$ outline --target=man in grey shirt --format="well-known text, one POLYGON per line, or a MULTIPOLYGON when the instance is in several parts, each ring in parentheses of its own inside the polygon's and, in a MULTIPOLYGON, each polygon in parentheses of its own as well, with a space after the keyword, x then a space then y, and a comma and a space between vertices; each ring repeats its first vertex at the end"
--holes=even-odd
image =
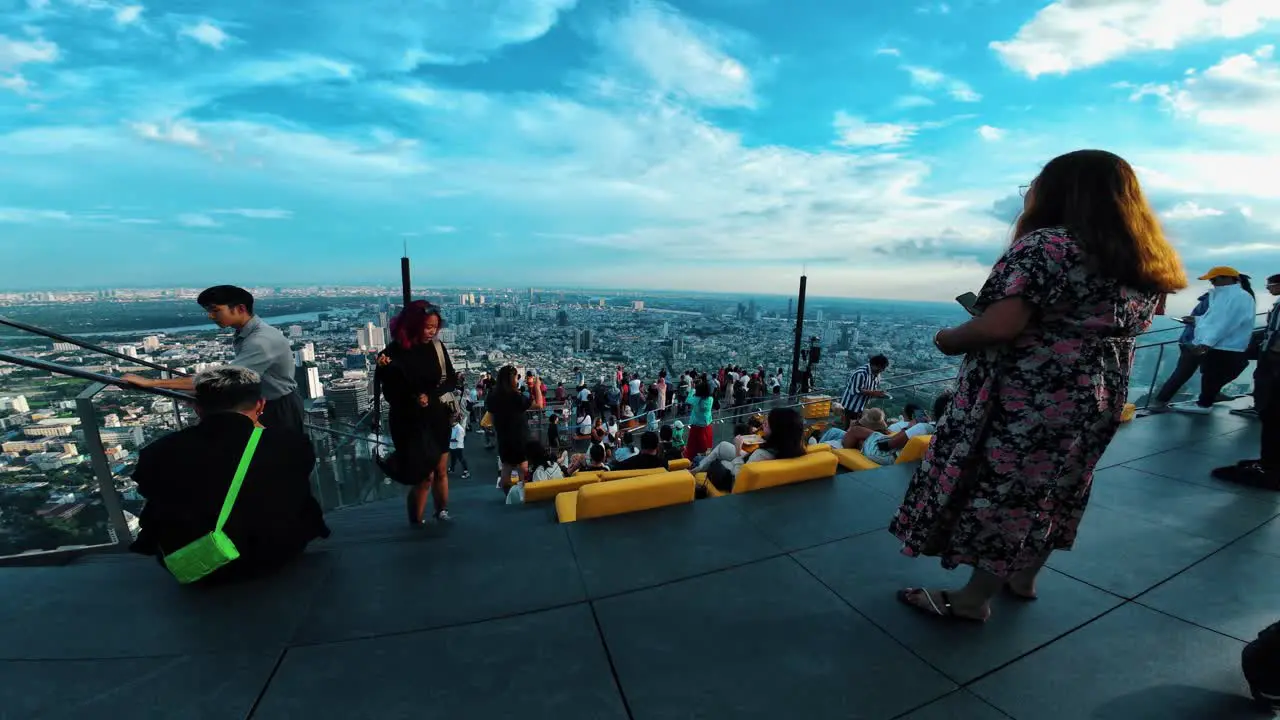
MULTIPOLYGON (((294 363, 291 345, 281 331, 269 325, 253 314, 254 298, 246 289, 230 285, 222 285, 205 289, 196 300, 208 313, 210 319, 221 328, 234 327, 233 347, 235 355, 230 364, 254 370, 261 378, 263 395, 267 405, 259 420, 263 426, 303 432, 303 402, 294 378, 294 363)), ((140 387, 159 388, 191 392, 195 389, 192 376, 167 379, 150 379, 127 373, 121 379, 140 387)))

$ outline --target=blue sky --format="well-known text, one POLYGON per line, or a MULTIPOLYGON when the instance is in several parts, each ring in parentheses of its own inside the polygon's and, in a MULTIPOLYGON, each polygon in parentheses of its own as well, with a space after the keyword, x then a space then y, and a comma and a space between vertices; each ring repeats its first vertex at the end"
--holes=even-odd
POLYGON ((791 292, 803 267, 818 295, 944 299, 977 286, 1007 238, 1018 192, 1052 156, 1085 146, 1114 150, 1132 161, 1191 270, 1228 262, 1260 275, 1280 271, 1280 62, 1275 53, 1280 4, 1271 0, 905 0, 892 2, 807 0, 312 0, 137 3, 133 0, 0 0, 0 245, 14 286, 393 281, 402 244, 408 242, 419 283, 570 285, 791 292))

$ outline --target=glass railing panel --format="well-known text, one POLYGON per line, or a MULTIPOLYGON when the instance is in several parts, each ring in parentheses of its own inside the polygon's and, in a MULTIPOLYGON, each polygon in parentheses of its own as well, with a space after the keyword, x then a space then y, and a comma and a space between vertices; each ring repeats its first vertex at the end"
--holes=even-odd
POLYGON ((92 386, 88 381, 60 376, 14 365, 0 364, 0 557, 33 552, 114 545, 119 540, 101 493, 92 464, 76 399, 92 386))
POLYGON ((372 416, 367 414, 354 422, 329 421, 313 413, 308 413, 309 423, 307 431, 316 459, 316 465, 311 478, 313 494, 325 511, 369 503, 403 494, 403 489, 385 476, 376 462, 376 453, 387 454, 393 451, 386 427, 382 428, 381 435, 375 434, 372 427, 372 416))

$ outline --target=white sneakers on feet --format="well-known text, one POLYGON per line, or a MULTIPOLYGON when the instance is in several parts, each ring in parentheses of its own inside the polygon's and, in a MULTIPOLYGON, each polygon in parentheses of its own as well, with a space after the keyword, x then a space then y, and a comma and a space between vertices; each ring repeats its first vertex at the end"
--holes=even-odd
POLYGON ((444 509, 436 513, 436 521, 444 523, 449 523, 453 521, 453 518, 448 509, 444 509))
POLYGON ((1191 414, 1206 415, 1213 413, 1213 406, 1203 406, 1193 402, 1194 403, 1181 404, 1174 406, 1174 409, 1179 412, 1191 414))

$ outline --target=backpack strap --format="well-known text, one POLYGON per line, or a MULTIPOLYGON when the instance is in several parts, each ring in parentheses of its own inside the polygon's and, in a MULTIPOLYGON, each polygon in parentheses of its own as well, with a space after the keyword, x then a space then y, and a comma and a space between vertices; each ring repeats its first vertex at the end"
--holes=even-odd
POLYGON ((215 532, 221 532, 230 515, 259 442, 263 428, 255 427, 247 443, 240 460, 215 526, 215 532))

